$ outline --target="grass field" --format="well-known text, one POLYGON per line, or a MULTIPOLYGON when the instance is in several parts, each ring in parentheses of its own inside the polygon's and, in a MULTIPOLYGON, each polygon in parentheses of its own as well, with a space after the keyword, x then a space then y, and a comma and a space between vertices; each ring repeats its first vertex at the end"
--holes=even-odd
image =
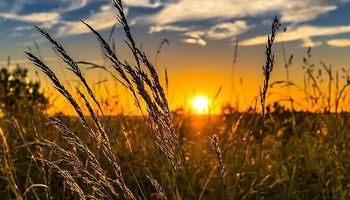
MULTIPOLYGON (((171 199, 263 199, 349 199, 349 193, 349 139, 348 132, 350 116, 348 113, 332 114, 294 113, 296 121, 294 126, 291 112, 279 110, 268 115, 264 125, 260 117, 253 113, 235 113, 214 117, 209 122, 207 118, 185 115, 174 115, 174 122, 175 128, 180 137, 180 145, 183 151, 187 166, 187 175, 175 175, 168 161, 155 146, 151 131, 144 122, 143 118, 129 118, 122 115, 110 119, 113 134, 110 138, 113 151, 118 158, 126 184, 139 198, 158 199, 161 192, 171 199), (218 146, 221 150, 220 157, 221 170, 217 167, 218 158, 216 152, 211 148, 210 139, 216 133, 218 137, 218 146), (147 176, 153 177, 161 187, 161 191, 157 191, 147 176), (261 162, 259 157, 261 136, 264 132, 263 154, 261 162), (220 170, 224 172, 223 177, 220 170)), ((31 199, 35 198, 44 199, 50 196, 54 199, 75 199, 77 195, 69 190, 69 186, 61 175, 42 162, 39 158, 58 162, 62 157, 57 156, 58 152, 40 146, 30 147, 31 151, 24 147, 22 137, 28 143, 36 140, 35 131, 41 137, 48 139, 81 157, 84 166, 88 169, 88 159, 78 150, 67 144, 59 132, 44 123, 45 118, 34 120, 36 131, 32 126, 25 129, 21 136, 6 119, 2 121, 2 164, 1 199, 26 198, 31 199), (37 161, 31 160, 32 154, 38 157, 37 161), (24 194, 33 184, 44 184, 33 187, 24 194)), ((75 118, 67 117, 61 120, 75 133, 82 138, 86 138, 84 129, 75 118)), ((113 177, 113 170, 96 146, 92 145, 93 150, 104 168, 105 173, 113 177)), ((86 194, 95 194, 93 187, 89 184, 85 184, 81 177, 76 177, 77 183, 86 194)), ((86 144, 93 144, 92 140, 85 140, 86 144)), ((72 169, 64 164, 65 169, 72 169)))
MULTIPOLYGON (((83 22, 97 38, 108 62, 108 67, 79 62, 73 60, 57 40, 42 28, 36 28, 50 43, 62 60, 80 83, 74 92, 78 95, 73 95, 40 56, 27 52, 28 59, 52 82, 55 88, 71 105, 71 109, 75 116, 67 116, 60 114, 49 116, 39 110, 45 107, 31 107, 38 104, 47 105, 46 101, 21 97, 19 101, 3 102, 8 106, 2 109, 2 117, 0 121, 0 139, 1 143, 0 156, 0 199, 179 199, 328 199, 350 200, 350 158, 349 145, 350 113, 341 111, 346 104, 347 88, 350 83, 346 70, 344 70, 345 83, 341 85, 338 77, 331 68, 321 63, 319 69, 326 73, 326 90, 321 89, 321 83, 316 74, 318 69, 307 60, 312 56, 310 48, 304 61, 305 74, 310 84, 302 86, 305 96, 304 102, 296 102, 290 93, 287 101, 291 108, 286 108, 278 102, 267 106, 270 85, 283 85, 287 90, 291 87, 299 87, 290 82, 288 75, 288 62, 286 66, 287 77, 286 81, 271 82, 270 78, 274 67, 274 57, 273 48, 275 37, 279 33, 280 23, 277 17, 273 20, 266 46, 266 62, 261 73, 264 78, 261 88, 248 110, 239 113, 232 107, 224 107, 220 115, 197 115, 180 109, 173 111, 169 109, 167 95, 156 70, 144 52, 137 47, 124 12, 121 1, 113 0, 133 60, 129 62, 119 57, 113 45, 109 44, 93 27, 83 22), (110 74, 133 95, 135 106, 140 110, 141 116, 130 116, 125 113, 111 116, 106 115, 101 103, 81 71, 81 64, 88 64, 110 74), (312 107, 313 111, 298 111, 293 108, 297 106, 312 107), (27 110, 22 113, 19 109, 27 110)), ((199 106, 204 100, 199 99, 199 106)))

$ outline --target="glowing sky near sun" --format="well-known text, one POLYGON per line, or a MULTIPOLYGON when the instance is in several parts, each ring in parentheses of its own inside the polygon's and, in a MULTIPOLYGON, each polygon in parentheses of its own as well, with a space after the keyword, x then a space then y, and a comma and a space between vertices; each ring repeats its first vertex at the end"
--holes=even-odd
MULTIPOLYGON (((285 79, 284 60, 280 41, 284 41, 287 56, 294 54, 293 65, 289 68, 293 83, 302 83, 303 77, 302 61, 307 51, 306 47, 312 47, 313 62, 318 64, 320 60, 333 65, 338 70, 349 67, 350 37, 350 0, 325 1, 321 0, 254 0, 250 1, 228 0, 124 0, 128 18, 138 45, 143 47, 152 62, 156 61, 156 52, 160 42, 166 37, 171 43, 164 45, 157 59, 157 68, 164 84, 164 70, 168 69, 169 83, 168 97, 172 108, 184 106, 190 108, 194 96, 203 95, 212 100, 220 87, 222 90, 217 100, 218 104, 232 103, 243 109, 251 105, 263 80, 261 68, 264 62, 264 47, 272 18, 276 14, 280 17, 286 32, 279 35, 274 49, 276 56, 276 67, 272 77, 273 81, 285 79), (231 84, 235 39, 239 40, 237 59, 234 69, 234 85, 231 84)), ((110 0, 0 0, 0 62, 3 66, 7 61, 7 57, 11 56, 12 63, 18 63, 28 67, 32 78, 39 78, 44 86, 49 86, 49 81, 40 74, 36 75, 34 66, 26 61, 23 51, 29 49, 40 56, 68 83, 74 83, 72 74, 64 69, 63 63, 58 60, 48 44, 33 28, 34 24, 43 27, 56 37, 76 60, 83 60, 105 64, 95 37, 78 21, 82 19, 98 30, 107 38, 111 28, 116 22, 115 17, 116 13, 110 0), (35 48, 34 41, 40 46, 40 52, 35 48)), ((125 94, 125 90, 119 86, 115 88, 115 83, 105 74, 100 71, 83 71, 102 97, 115 97, 124 108, 129 107, 131 97, 125 94), (106 85, 94 85, 103 80, 106 85)), ((131 58, 123 41, 123 34, 118 27, 113 37, 117 42, 118 53, 123 57, 131 58)), ((276 88, 271 99, 278 99, 286 93, 276 88)), ((61 109, 63 103, 56 103, 56 109, 61 109)), ((303 96, 298 91, 294 91, 295 96, 303 96)))

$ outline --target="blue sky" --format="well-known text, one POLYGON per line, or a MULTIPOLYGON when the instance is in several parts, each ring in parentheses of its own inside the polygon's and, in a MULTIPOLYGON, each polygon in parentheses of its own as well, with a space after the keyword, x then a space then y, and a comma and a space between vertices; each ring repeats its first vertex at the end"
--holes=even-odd
MULTIPOLYGON (((244 41, 240 44, 247 46, 263 44, 265 41, 257 36, 264 36, 273 15, 278 14, 289 31, 282 38, 286 41, 302 41, 301 45, 314 47, 323 44, 339 47, 350 46, 350 24, 348 20, 350 16, 350 5, 348 0, 268 0, 254 0, 250 1, 242 0, 163 0, 125 0, 124 3, 128 9, 128 17, 133 25, 142 27, 144 34, 171 33, 180 41, 206 47, 208 41, 226 40, 229 44, 237 37, 244 41), (330 36, 334 37, 331 41, 326 38, 330 36)), ((107 30, 115 24, 115 12, 112 6, 111 0, 0 0, 0 43, 5 44, 15 44, 31 40, 38 39, 31 26, 35 24, 44 27, 59 37, 66 37, 84 34, 89 31, 78 20, 83 19, 99 30, 107 30)))

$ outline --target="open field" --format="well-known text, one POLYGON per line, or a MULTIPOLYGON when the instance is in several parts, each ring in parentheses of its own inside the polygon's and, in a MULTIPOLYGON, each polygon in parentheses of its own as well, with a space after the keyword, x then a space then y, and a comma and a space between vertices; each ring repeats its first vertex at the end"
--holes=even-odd
MULTIPOLYGON (((153 199, 158 199, 160 195, 147 176, 152 176, 163 187, 162 192, 170 199, 252 199, 258 198, 273 199, 349 199, 349 175, 350 161, 348 148, 350 143, 348 134, 350 115, 346 113, 336 115, 330 114, 295 113, 295 126, 291 113, 287 111, 279 110, 270 114, 263 125, 260 117, 251 113, 235 113, 225 116, 220 116, 209 122, 207 118, 184 115, 174 115, 175 128, 180 137, 181 144, 186 162, 188 175, 174 175, 171 166, 154 144, 151 131, 144 122, 142 118, 130 119, 122 115, 110 119, 113 133, 110 138, 113 151, 119 160, 125 181, 131 191, 140 198, 153 199), (223 176, 217 166, 217 156, 210 145, 210 139, 214 134, 218 134, 218 145, 221 149, 223 176), (261 136, 260 132, 264 133, 263 153, 261 163, 259 157, 261 136)), ((49 160, 55 160, 59 159, 55 151, 51 151, 39 146, 31 148, 31 153, 23 145, 23 141, 21 137, 8 121, 4 120, 2 124, 3 130, 2 135, 10 148, 2 153, 2 162, 1 199, 10 199, 15 198, 16 191, 21 196, 31 185, 40 183, 48 187, 34 187, 25 194, 24 198, 33 199, 37 195, 39 199, 44 199, 51 195, 53 199, 73 199, 78 196, 69 190, 69 186, 64 178, 39 160, 35 161, 31 159, 31 155, 49 160)), ((44 124, 44 119, 39 119, 35 122, 37 131, 40 137, 46 138, 80 156, 84 165, 88 168, 88 161, 79 150, 73 148, 61 137, 59 132, 44 124)), ((68 117, 61 120, 75 133, 82 138, 86 138, 84 129, 76 119, 68 117)), ((98 157, 107 174, 113 176, 113 170, 96 146, 91 146, 98 157)), ((22 136, 27 143, 35 141, 35 134, 32 126, 26 128, 22 136)), ((86 186, 82 187, 87 194, 94 194, 93 188, 86 186)), ((77 184, 83 184, 81 178, 77 177, 77 184)), ((87 139, 85 143, 90 144, 94 142, 87 139)))

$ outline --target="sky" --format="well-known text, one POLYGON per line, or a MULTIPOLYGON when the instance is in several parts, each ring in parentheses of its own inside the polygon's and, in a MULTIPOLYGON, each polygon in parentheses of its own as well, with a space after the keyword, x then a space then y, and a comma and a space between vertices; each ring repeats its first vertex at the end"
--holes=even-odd
MULTIPOLYGON (((171 44, 165 44, 158 58, 156 67, 163 78, 164 70, 167 69, 169 78, 168 98, 172 108, 187 106, 195 95, 206 95, 212 101, 221 87, 219 98, 211 103, 220 105, 226 102, 235 102, 242 110, 250 105, 256 95, 263 80, 261 67, 264 63, 264 50, 273 17, 277 15, 282 23, 282 30, 286 27, 286 32, 282 32, 278 35, 274 50, 276 57, 276 66, 272 77, 273 81, 285 80, 284 58, 281 40, 285 46, 286 56, 295 55, 290 71, 292 82, 302 83, 305 72, 302 68, 302 61, 306 54, 308 47, 312 47, 313 62, 318 64, 321 60, 338 70, 349 67, 350 31, 350 0, 206 0, 123 0, 127 16, 138 45, 142 45, 151 61, 155 61, 159 43, 166 37, 171 44), (236 63, 232 64, 236 40, 238 44, 236 63)), ((36 69, 26 60, 23 51, 29 49, 40 55, 64 79, 68 82, 73 78, 52 51, 50 46, 34 29, 33 24, 44 28, 58 40, 76 60, 83 60, 103 64, 104 61, 96 39, 80 21, 82 19, 100 32, 107 38, 111 29, 116 23, 116 12, 111 0, 0 0, 0 63, 5 64, 9 55, 13 63, 18 63, 28 68, 32 78, 40 78, 43 86, 51 87, 47 79, 35 73, 36 69), (36 45, 40 47, 38 51, 36 45)), ((118 100, 125 110, 130 99, 122 88, 100 71, 86 71, 86 75, 91 83, 106 81, 106 87, 100 91, 101 95, 118 96, 118 100)), ((121 30, 118 28, 113 37, 117 42, 117 49, 121 56, 130 59, 121 30)), ((276 90, 275 99, 284 95, 276 90)), ((56 109, 62 109, 63 106, 55 105, 56 109)))

